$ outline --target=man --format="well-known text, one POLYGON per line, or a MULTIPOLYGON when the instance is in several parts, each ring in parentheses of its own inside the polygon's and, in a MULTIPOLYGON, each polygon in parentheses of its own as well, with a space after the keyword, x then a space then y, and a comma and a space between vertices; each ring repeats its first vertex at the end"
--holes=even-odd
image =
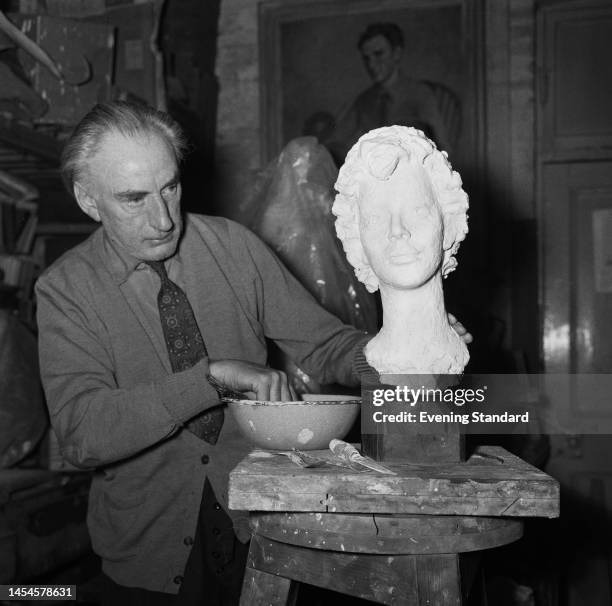
POLYGON ((263 400, 282 400, 296 397, 284 374, 267 367, 266 337, 273 340, 307 372, 327 383, 358 384, 352 361, 368 337, 323 311, 254 235, 236 223, 220 218, 181 214, 179 166, 184 148, 183 136, 170 117, 147 107, 118 102, 95 107, 77 126, 63 153, 63 175, 81 210, 103 225, 88 240, 70 251, 45 272, 37 284, 41 371, 52 423, 65 457, 79 467, 97 469, 91 488, 88 523, 94 549, 102 559, 107 604, 234 604, 238 601, 248 539, 245 512, 227 512, 227 474, 251 449, 230 415, 223 412, 217 389, 230 388, 263 400))
POLYGON ((447 122, 457 120, 458 116, 443 116, 439 109, 440 105, 438 95, 444 95, 447 107, 454 107, 453 113, 457 113, 456 100, 446 88, 440 85, 410 78, 402 73, 400 67, 404 49, 404 41, 401 29, 395 23, 376 23, 368 26, 358 39, 358 47, 367 73, 372 81, 372 85, 362 92, 346 110, 338 117, 329 147, 338 163, 342 164, 347 152, 360 136, 375 128, 397 124, 420 129, 442 149, 449 151, 452 144, 447 122))

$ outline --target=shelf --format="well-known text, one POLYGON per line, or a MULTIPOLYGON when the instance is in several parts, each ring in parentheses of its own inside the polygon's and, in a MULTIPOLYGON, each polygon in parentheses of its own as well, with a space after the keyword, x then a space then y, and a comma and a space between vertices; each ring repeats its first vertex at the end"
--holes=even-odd
POLYGON ((35 155, 55 163, 59 163, 62 147, 61 142, 50 136, 39 132, 15 121, 5 116, 0 116, 0 141, 14 147, 17 147, 35 155))

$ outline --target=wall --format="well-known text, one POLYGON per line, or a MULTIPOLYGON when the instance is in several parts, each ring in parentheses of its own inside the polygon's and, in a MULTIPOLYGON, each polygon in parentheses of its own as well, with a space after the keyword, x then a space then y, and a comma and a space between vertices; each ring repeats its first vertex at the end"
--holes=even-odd
POLYGON ((536 372, 539 367, 538 260, 535 185, 535 4, 534 0, 488 0, 485 18, 486 69, 486 111, 487 115, 486 162, 488 193, 491 205, 495 210, 489 221, 492 263, 499 268, 499 287, 492 303, 498 316, 506 322, 506 348, 524 352, 528 371, 536 372))
POLYGON ((198 212, 209 213, 213 212, 212 193, 216 123, 216 115, 218 87, 215 73, 217 28, 220 0, 166 0, 160 35, 164 58, 165 75, 169 110, 188 133, 192 150, 187 156, 183 171, 183 204, 186 209, 198 212))
POLYGON ((248 197, 254 176, 261 166, 259 120, 260 113, 259 100, 258 42, 257 21, 257 0, 222 0, 219 27, 216 70, 220 86, 218 109, 216 163, 219 185, 217 206, 220 213, 235 218, 248 197))
MULTIPOLYGON (((526 351, 531 370, 535 370, 538 355, 536 234, 534 180, 534 125, 535 115, 534 86, 535 0, 482 0, 480 9, 485 49, 482 79, 484 83, 485 127, 482 139, 486 187, 489 237, 492 270, 490 310, 505 323, 505 347, 526 351)), ((239 216, 251 189, 254 175, 261 168, 257 0, 222 0, 217 53, 217 74, 220 86, 217 132, 217 168, 221 186, 219 193, 219 212, 231 217, 239 216)))

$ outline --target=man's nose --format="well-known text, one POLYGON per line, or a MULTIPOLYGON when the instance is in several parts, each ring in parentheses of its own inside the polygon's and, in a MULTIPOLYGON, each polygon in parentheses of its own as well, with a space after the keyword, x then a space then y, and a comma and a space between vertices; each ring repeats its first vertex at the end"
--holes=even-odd
POLYGON ((169 231, 173 228, 174 224, 167 204, 161 195, 155 196, 155 198, 149 213, 149 222, 156 230, 165 232, 169 231))

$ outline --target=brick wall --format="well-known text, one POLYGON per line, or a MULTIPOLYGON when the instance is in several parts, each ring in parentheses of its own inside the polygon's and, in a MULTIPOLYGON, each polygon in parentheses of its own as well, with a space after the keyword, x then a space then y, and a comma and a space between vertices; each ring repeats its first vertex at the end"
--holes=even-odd
MULTIPOLYGON (((535 95, 534 78, 535 42, 535 0, 481 0, 483 36, 485 47, 483 72, 485 128, 482 139, 487 201, 486 205, 489 254, 496 285, 486 308, 506 324, 505 347, 525 351, 532 367, 536 364, 538 343, 537 316, 537 278, 535 230, 535 176, 534 153, 535 95), (525 257, 532 262, 526 265, 525 257)), ((248 199, 257 170, 261 168, 259 80, 258 13, 258 0, 221 0, 216 71, 220 86, 217 130, 218 212, 238 219, 248 199)), ((288 3, 300 0, 284 0, 288 3)))
POLYGON ((219 184, 217 205, 222 215, 237 217, 249 196, 255 174, 261 165, 260 142, 259 72, 258 61, 257 0, 222 0, 217 51, 217 64, 216 71, 220 86, 218 109, 216 161, 219 184))
MULTIPOLYGON (((492 157, 492 169, 507 191, 516 191, 518 195, 510 203, 512 211, 522 218, 533 217, 533 86, 532 77, 534 0, 526 0, 510 3, 505 0, 483 0, 487 63, 485 67, 486 75, 489 121, 487 125, 486 154, 492 157)), ((249 191, 254 173, 261 167, 258 44, 257 18, 258 12, 258 0, 221 0, 216 72, 220 85, 217 128, 217 165, 222 186, 220 194, 224 211, 231 215, 239 212, 249 191)), ((289 4, 297 0, 284 0, 289 4)))

